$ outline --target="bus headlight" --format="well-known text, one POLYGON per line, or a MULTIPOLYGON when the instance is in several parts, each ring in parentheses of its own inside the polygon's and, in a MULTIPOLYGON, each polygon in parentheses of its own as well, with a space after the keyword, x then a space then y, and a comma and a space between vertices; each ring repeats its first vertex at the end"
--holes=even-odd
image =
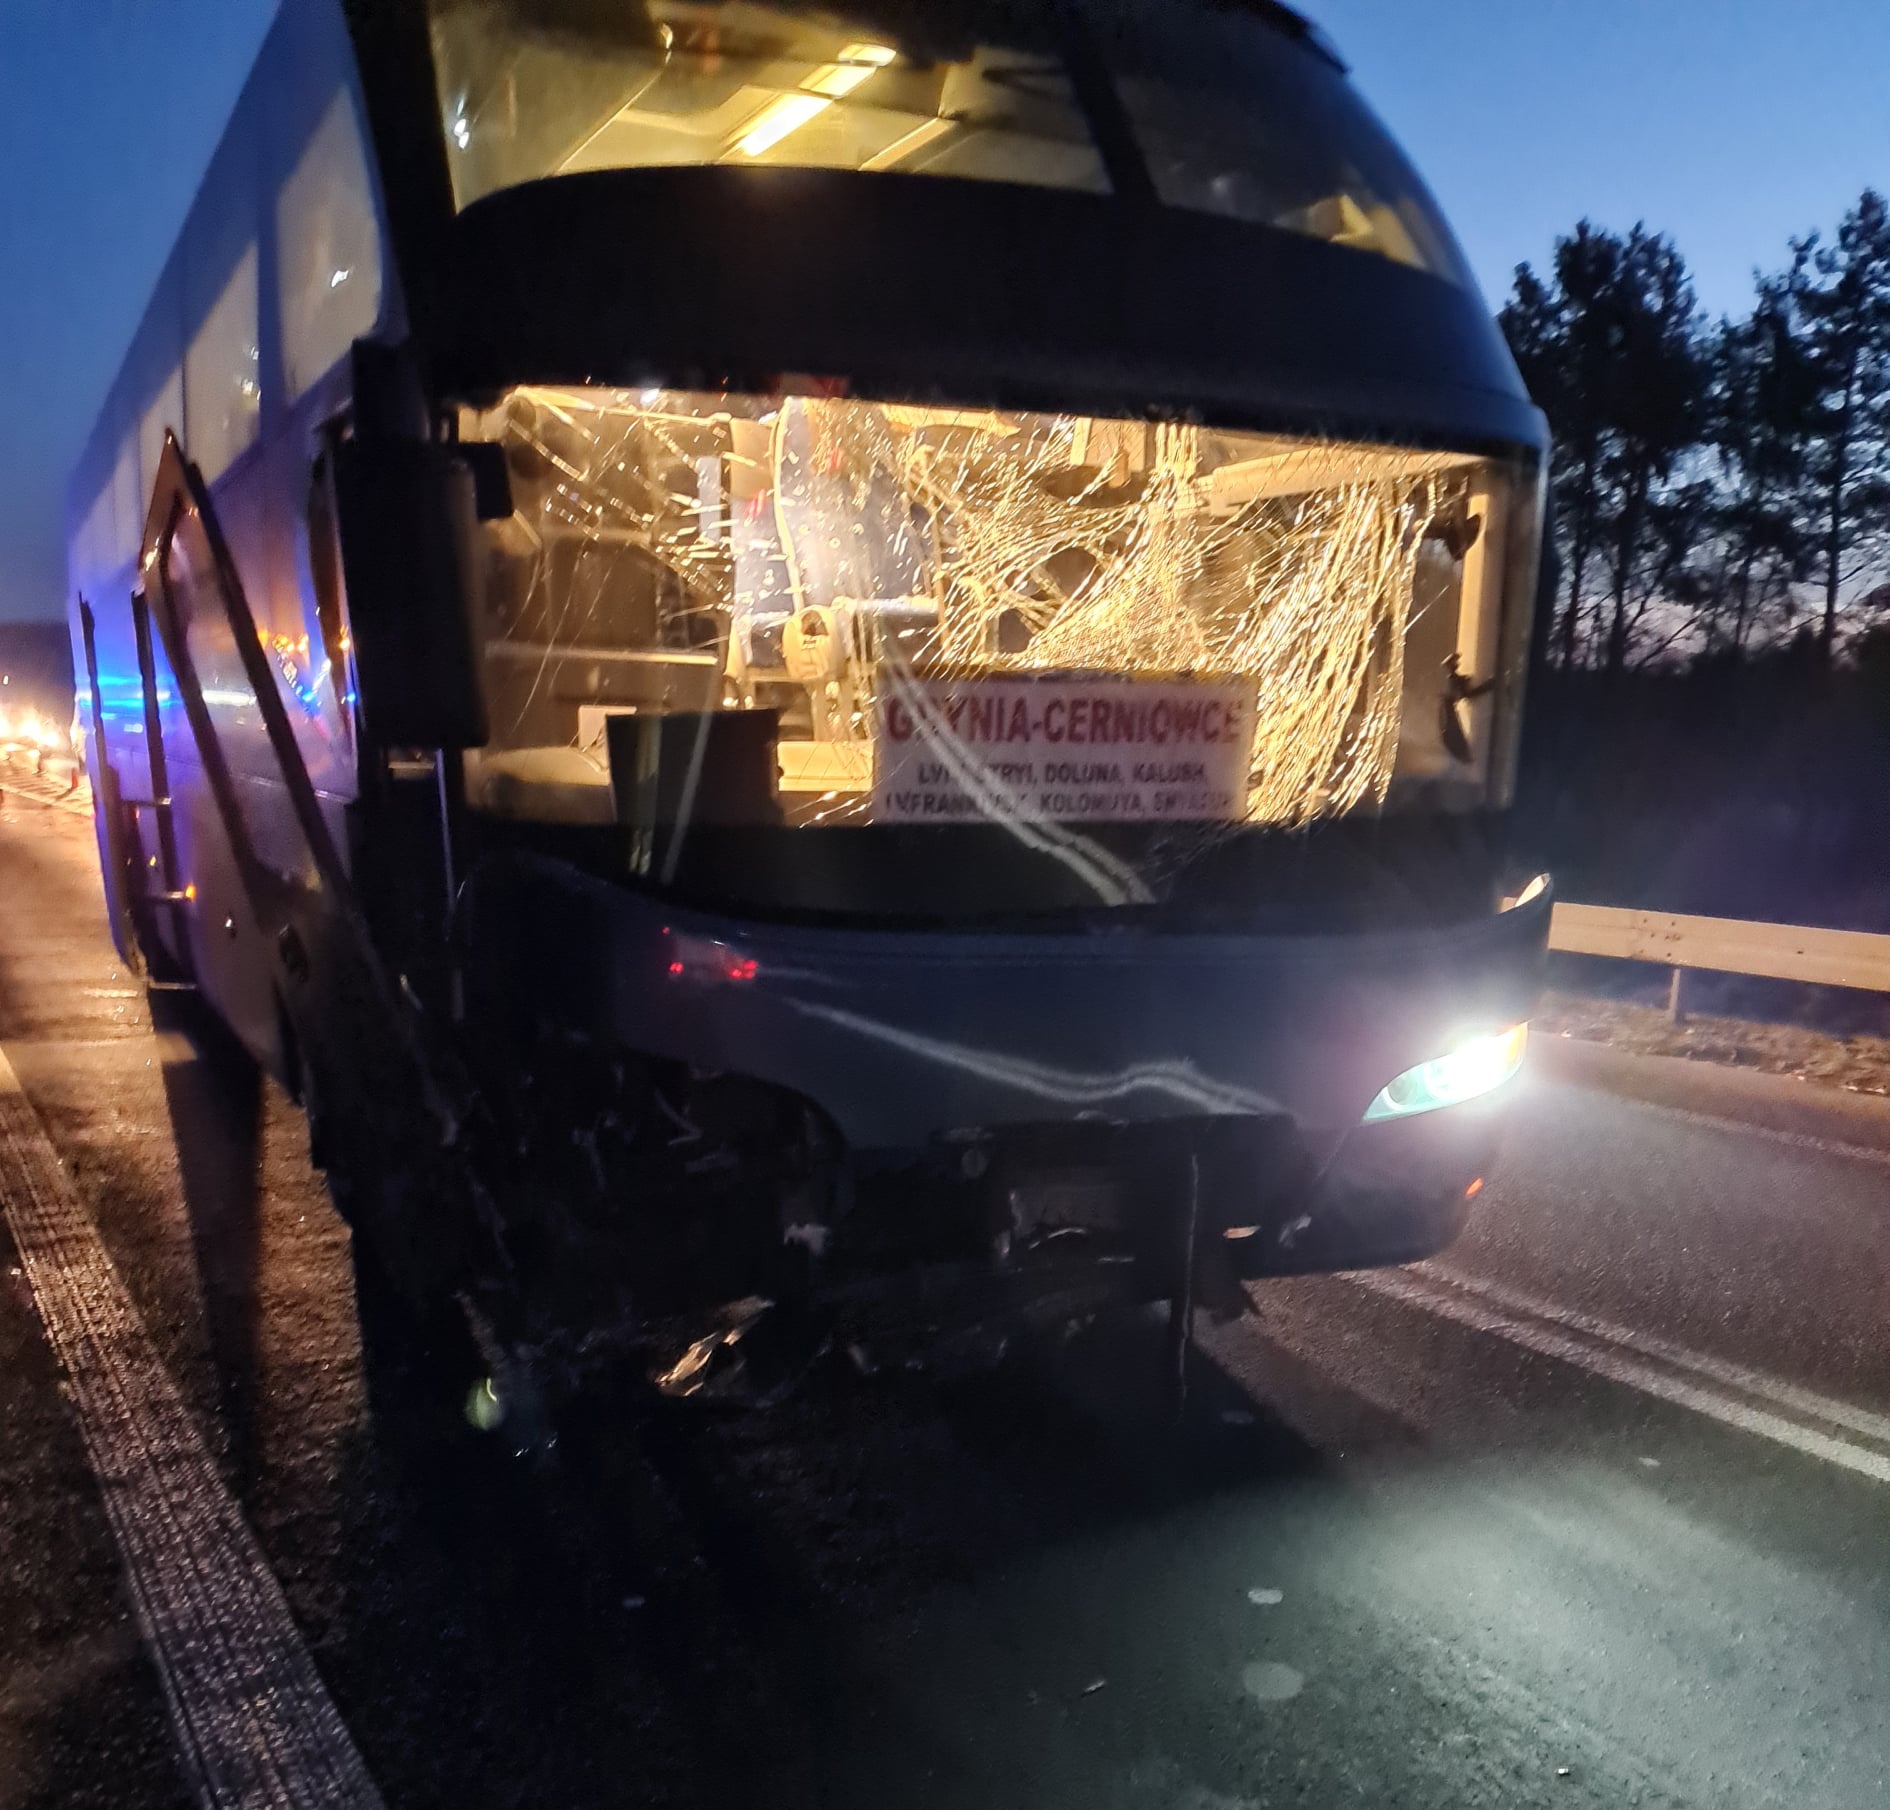
POLYGON ((1445 1054, 1408 1069, 1379 1092, 1365 1111, 1364 1122, 1375 1122, 1438 1109, 1489 1093, 1514 1076, 1522 1064, 1529 1026, 1524 1022, 1494 1033, 1466 1038, 1445 1054))

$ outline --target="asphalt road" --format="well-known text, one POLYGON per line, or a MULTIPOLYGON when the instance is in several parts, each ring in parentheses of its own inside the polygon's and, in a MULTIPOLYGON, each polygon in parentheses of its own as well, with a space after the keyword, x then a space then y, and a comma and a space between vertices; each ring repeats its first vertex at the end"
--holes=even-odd
MULTIPOLYGON (((769 1413, 639 1431, 601 1398, 547 1468, 403 1443, 366 1408, 344 1235, 308 1166, 300 1115, 183 1008, 157 1025, 105 940, 87 823, 17 792, 0 802, 0 1042, 274 1576, 352 1738, 389 1806, 821 1804, 1231 1810, 1260 1805, 1873 1805, 1890 1800, 1890 1116, 1882 1104, 1783 1082, 1563 1046, 1537 1052, 1506 1154, 1461 1245, 1418 1271, 1258 1286, 1253 1317, 1209 1330, 1188 1426, 1169 1435, 1152 1385, 1159 1326, 1117 1328, 976 1383, 832 1381, 769 1413)), ((0 1807, 191 1802, 86 1447, 16 1251, 0 1248, 0 1807)))

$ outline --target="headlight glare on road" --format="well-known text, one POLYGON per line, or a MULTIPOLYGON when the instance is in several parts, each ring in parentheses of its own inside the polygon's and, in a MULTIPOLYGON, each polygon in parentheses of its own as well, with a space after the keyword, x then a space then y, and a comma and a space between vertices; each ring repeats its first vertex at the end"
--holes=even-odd
POLYGON ((1520 1067, 1526 1045, 1528 1028, 1526 1021, 1497 1032, 1465 1038, 1445 1054, 1406 1070, 1377 1094, 1364 1114, 1365 1123, 1381 1121, 1450 1106, 1489 1093, 1514 1076, 1520 1067))

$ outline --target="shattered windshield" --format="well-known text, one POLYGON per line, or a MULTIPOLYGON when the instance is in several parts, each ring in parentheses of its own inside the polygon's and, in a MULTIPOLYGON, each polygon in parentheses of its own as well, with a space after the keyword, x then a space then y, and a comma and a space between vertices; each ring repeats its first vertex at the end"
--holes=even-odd
POLYGON ((520 388, 469 427, 506 448, 515 512, 490 528, 485 672, 494 742, 469 760, 471 797, 496 815, 667 828, 677 823, 783 829, 979 824, 1056 862, 1093 904, 1148 902, 1176 860, 1248 827, 1293 826, 1360 813, 1479 809, 1504 796, 1518 639, 1507 611, 1531 552, 1515 469, 1464 455, 1078 416, 873 403, 838 396, 738 397, 678 392, 520 388))

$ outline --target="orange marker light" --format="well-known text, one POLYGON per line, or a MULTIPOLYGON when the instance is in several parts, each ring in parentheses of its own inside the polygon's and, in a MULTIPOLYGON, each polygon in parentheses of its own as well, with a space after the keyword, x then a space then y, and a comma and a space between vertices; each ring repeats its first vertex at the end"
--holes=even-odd
POLYGON ((1485 1184, 1485 1179, 1479 1176, 1473 1179, 1465 1189, 1464 1199, 1473 1199, 1481 1192, 1485 1184))

